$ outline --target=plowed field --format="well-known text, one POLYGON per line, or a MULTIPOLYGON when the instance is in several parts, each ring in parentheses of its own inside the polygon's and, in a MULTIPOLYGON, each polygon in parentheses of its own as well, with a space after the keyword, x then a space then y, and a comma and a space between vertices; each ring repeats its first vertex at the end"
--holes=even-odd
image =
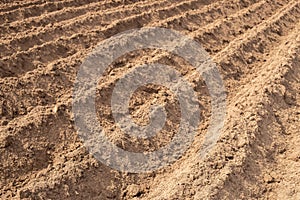
POLYGON ((293 200, 300 199, 300 1, 296 0, 140 0, 1 0, 0 7, 0 199, 155 199, 159 200, 180 199, 289 199, 293 200), (201 109, 201 124, 192 145, 184 155, 174 163, 161 169, 147 173, 128 173, 115 170, 98 161, 87 150, 78 136, 72 109, 72 98, 75 79, 80 66, 89 53, 102 41, 124 31, 144 27, 162 27, 178 31, 193 38, 202 45, 216 64, 225 84, 227 95, 226 121, 217 143, 204 159, 200 159, 198 153, 208 126, 211 112, 210 103, 210 96, 202 79, 191 75, 191 66, 181 58, 161 50, 149 49, 129 53, 116 60, 109 68, 97 88, 97 110, 99 122, 107 132, 107 136, 117 145, 128 151, 150 151, 168 143, 176 132, 178 121, 178 102, 166 88, 155 85, 148 85, 137 90, 132 96, 130 106, 132 117, 138 124, 146 124, 149 120, 149 107, 153 104, 165 104, 170 120, 164 131, 152 141, 134 140, 121 133, 114 122, 109 105, 112 91, 116 82, 132 68, 145 63, 159 63, 173 66, 191 82, 195 91, 198 95, 201 109))

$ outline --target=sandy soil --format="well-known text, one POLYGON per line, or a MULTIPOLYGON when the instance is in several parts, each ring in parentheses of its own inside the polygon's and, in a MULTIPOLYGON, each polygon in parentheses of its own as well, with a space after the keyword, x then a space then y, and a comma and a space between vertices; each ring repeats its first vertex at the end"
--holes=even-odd
MULTIPOLYGON (((296 0, 160 0, 156 1, 144 0, 107 0, 103 1, 89 0, 1 0, 0 5, 0 127, 0 199, 196 199, 300 199, 300 56, 300 2, 296 0), (80 64, 99 42, 123 31, 147 26, 155 26, 173 29, 191 36, 203 46, 217 64, 227 89, 227 118, 221 136, 216 145, 205 159, 199 159, 198 153, 209 123, 210 113, 210 98, 203 80, 197 76, 189 78, 200 99, 202 122, 193 144, 187 152, 177 161, 171 165, 151 173, 136 174, 119 172, 104 165, 87 152, 76 132, 72 110, 72 89, 80 64)), ((166 88, 154 85, 148 85, 136 91, 130 104, 132 117, 138 124, 147 124, 149 117, 147 110, 153 102, 165 104, 170 118, 170 124, 153 141, 137 140, 126 137, 114 124, 109 105, 112 91, 116 81, 130 69, 143 63, 159 63, 172 65, 185 76, 189 75, 191 66, 181 58, 161 50, 145 50, 131 53, 120 58, 107 70, 105 78, 98 84, 97 109, 100 124, 107 130, 107 136, 117 145, 129 151, 144 151, 156 149, 171 140, 178 123, 178 102, 166 88)))

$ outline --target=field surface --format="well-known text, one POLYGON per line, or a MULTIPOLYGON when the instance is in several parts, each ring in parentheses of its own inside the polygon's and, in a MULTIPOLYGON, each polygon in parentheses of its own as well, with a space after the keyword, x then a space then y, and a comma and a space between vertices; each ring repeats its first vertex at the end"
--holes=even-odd
POLYGON ((295 0, 104 0, 1 0, 0 7, 0 199, 137 199, 159 200, 180 199, 289 199, 293 200, 300 199, 300 29, 300 1, 295 0), (197 95, 201 111, 201 123, 192 146, 175 163, 150 173, 130 173, 120 172, 109 167, 96 160, 87 150, 78 136, 72 109, 72 99, 74 84, 80 66, 89 53, 102 41, 124 31, 144 27, 161 27, 175 30, 191 37, 202 45, 216 64, 225 84, 227 95, 226 119, 220 138, 214 147, 205 158, 200 159, 199 154, 210 120, 211 113, 210 98, 205 82, 201 78, 192 75, 192 66, 180 57, 165 51, 154 49, 146 49, 129 53, 119 58, 105 71, 105 76, 98 82, 96 104, 99 122, 112 142, 125 150, 137 152, 155 150, 168 143, 176 133, 180 119, 176 97, 165 87, 150 84, 135 91, 131 98, 129 108, 133 119, 137 124, 144 125, 149 122, 149 108, 154 104, 165 105, 168 120, 163 130, 151 140, 130 138, 120 130, 114 122, 110 106, 112 92, 117 81, 133 68, 145 63, 159 63, 172 66, 188 79, 197 95))

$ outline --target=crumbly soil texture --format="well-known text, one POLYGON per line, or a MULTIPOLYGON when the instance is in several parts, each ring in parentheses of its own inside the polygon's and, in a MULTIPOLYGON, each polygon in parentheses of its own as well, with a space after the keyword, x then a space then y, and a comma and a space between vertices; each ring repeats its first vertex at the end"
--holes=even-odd
POLYGON ((150 200, 191 199, 289 199, 293 200, 300 199, 300 28, 300 0, 102 0, 1 0, 0 7, 0 199, 68 199, 72 200, 91 199, 145 199, 150 200), (178 31, 193 38, 208 52, 222 76, 227 93, 225 123, 218 141, 209 153, 201 159, 199 155, 211 118, 211 98, 205 82, 202 77, 193 76, 194 68, 182 58, 169 52, 156 49, 144 49, 128 53, 115 60, 106 70, 97 86, 96 107, 98 120, 110 141, 119 147, 132 152, 154 151, 168 144, 177 132, 181 114, 178 100, 168 88, 159 85, 149 84, 139 88, 130 96, 129 111, 133 120, 140 126, 149 124, 149 110, 153 104, 165 106, 167 118, 164 128, 151 139, 138 139, 123 133, 114 121, 110 105, 113 88, 120 78, 142 64, 159 63, 171 66, 189 81, 198 97, 197 101, 201 109, 199 126, 192 145, 177 161, 160 169, 146 173, 131 173, 118 171, 103 164, 90 154, 78 135, 72 110, 73 87, 81 64, 100 42, 126 30, 143 27, 162 27, 178 31))

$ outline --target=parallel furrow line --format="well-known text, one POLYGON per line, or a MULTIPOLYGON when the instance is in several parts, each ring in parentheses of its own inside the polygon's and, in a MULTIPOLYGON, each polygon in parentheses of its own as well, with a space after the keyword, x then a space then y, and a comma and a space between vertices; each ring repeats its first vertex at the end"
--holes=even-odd
POLYGON ((237 0, 228 0, 230 1, 223 0, 225 1, 220 1, 214 2, 206 6, 202 9, 194 9, 176 16, 169 18, 168 18, 157 23, 156 26, 160 26, 170 28, 186 31, 184 30, 193 31, 193 29, 187 25, 192 24, 193 24, 198 27, 204 26, 205 24, 210 23, 220 18, 225 18, 227 14, 228 15, 234 13, 238 10, 245 8, 253 4, 258 2, 260 0, 249 0, 245 1, 237 0))
POLYGON ((33 5, 37 5, 41 4, 45 2, 44 0, 33 0, 33 1, 21 3, 22 2, 6 3, 1 5, 0 12, 5 12, 26 7, 33 5))
POLYGON ((233 40, 243 34, 248 30, 258 25, 263 21, 273 15, 281 6, 273 1, 261 1, 254 4, 249 7, 243 9, 238 12, 231 15, 226 16, 226 18, 217 20, 197 30, 192 32, 192 36, 202 44, 210 53, 214 54, 218 52, 227 46, 229 42, 233 40))
MULTIPOLYGON (((112 31, 116 33, 119 31, 128 30, 130 27, 135 28, 141 27, 143 23, 148 23, 149 19, 157 20, 165 16, 170 16, 175 15, 188 9, 193 6, 196 6, 202 3, 198 0, 190 0, 192 1, 184 2, 180 3, 156 10, 150 10, 150 11, 135 15, 116 21, 112 21, 111 24, 103 28, 104 31, 108 36, 114 34, 112 33, 108 34, 109 31, 112 31), (114 26, 119 27, 122 29, 114 28, 114 26), (122 24, 124 21, 124 25, 122 24)), ((74 32, 79 33, 87 30, 96 26, 97 28, 99 25, 99 18, 97 15, 93 16, 90 15, 85 18, 75 22, 73 20, 68 24, 64 26, 58 26, 51 30, 53 31, 48 30, 42 33, 36 33, 39 35, 43 35, 43 37, 35 37, 34 40, 30 40, 29 46, 35 46, 32 48, 38 48, 42 45, 50 41, 51 42, 57 38, 63 36, 61 35, 66 35, 71 36, 74 32), (76 24, 76 26, 73 25, 76 24)), ((12 48, 5 49, 8 45, 2 45, 2 52, 8 51, 12 48)), ((30 49, 17 53, 11 56, 23 54, 30 49)), ((10 57, 5 57, 1 60, 10 60, 10 57)), ((22 41, 24 44, 27 41, 22 41)))
POLYGON ((264 21, 258 25, 247 31, 243 34, 237 38, 233 40, 221 51, 214 56, 214 60, 221 65, 223 69, 225 74, 229 76, 238 76, 237 79, 242 75, 241 71, 244 71, 248 69, 242 69, 244 65, 250 68, 251 64, 257 61, 262 61, 263 57, 265 57, 269 50, 278 42, 279 42, 281 37, 288 33, 290 29, 292 29, 299 20, 300 15, 299 2, 297 1, 291 1, 291 2, 278 11, 267 20, 264 21))
POLYGON ((82 16, 89 13, 102 10, 101 11, 103 14, 112 10, 119 10, 121 7, 124 11, 128 7, 145 3, 144 1, 133 2, 135 3, 125 5, 125 6, 121 4, 121 0, 118 5, 110 6, 105 2, 94 2, 85 4, 81 6, 71 7, 63 8, 65 9, 45 13, 41 15, 28 18, 18 21, 13 22, 9 24, 0 25, 0 33, 3 38, 5 37, 13 38, 18 36, 18 33, 22 32, 22 34, 28 34, 34 31, 42 30, 46 25, 64 21, 70 19, 82 16))
MULTIPOLYGON (((111 23, 114 23, 115 18, 120 18, 122 21, 122 15, 143 15, 139 13, 141 9, 142 10, 146 11, 150 9, 152 10, 160 6, 170 6, 166 9, 172 9, 171 1, 166 0, 166 1, 158 3, 152 2, 148 4, 142 5, 137 10, 135 7, 131 6, 126 7, 127 9, 121 7, 117 11, 116 9, 112 9, 104 13, 98 11, 85 14, 72 19, 57 23, 52 26, 45 29, 41 28, 36 30, 35 32, 26 34, 7 41, 2 41, 2 44, 0 46, 0 55, 3 57, 12 54, 16 51, 23 51, 28 49, 36 45, 40 45, 46 42, 57 39, 58 37, 71 35, 74 33, 79 32, 83 29, 88 29, 98 25, 106 26, 111 23), (102 22, 105 21, 105 24, 102 22)), ((192 0, 192 1, 176 4, 175 3, 174 8, 184 6, 189 3, 196 3, 200 0, 192 0)), ((158 9, 157 13, 158 12, 163 12, 163 9, 158 9)))
MULTIPOLYGON (((81 6, 88 3, 97 2, 97 0, 84 0, 86 1, 78 0, 66 0, 68 1, 48 2, 47 2, 41 5, 32 5, 28 7, 20 9, 10 11, 3 13, 0 14, 0 24, 6 23, 10 23, 18 20, 22 20, 22 19, 31 17, 35 16, 39 16, 44 13, 47 12, 53 12, 59 10, 61 10, 67 7, 72 7, 81 6)), ((116 1, 110 1, 108 2, 106 1, 102 3, 105 4, 110 7, 114 7, 123 4, 124 1, 120 0, 116 1)))

